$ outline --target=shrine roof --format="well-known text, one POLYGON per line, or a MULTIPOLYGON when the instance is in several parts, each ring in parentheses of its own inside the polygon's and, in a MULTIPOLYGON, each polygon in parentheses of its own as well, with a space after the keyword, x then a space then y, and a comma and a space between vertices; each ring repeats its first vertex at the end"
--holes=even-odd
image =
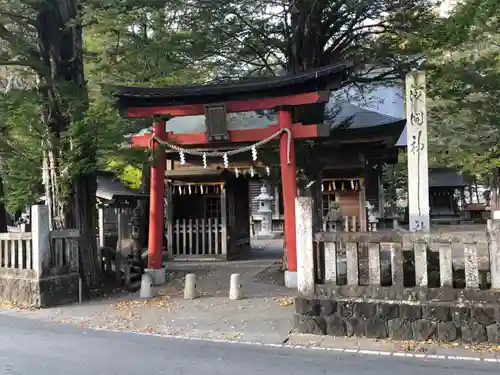
POLYGON ((429 187, 450 187, 448 188, 464 187, 468 185, 462 175, 460 175, 456 169, 452 168, 440 167, 442 168, 429 168, 429 187))
POLYGON ((99 172, 97 176, 97 184, 96 197, 100 199, 107 200, 112 200, 118 197, 123 198, 136 198, 148 196, 133 189, 132 189, 114 177, 112 173, 103 172, 99 172))
POLYGON ((118 105, 122 108, 198 104, 205 104, 238 100, 243 100, 301 94, 336 88, 345 77, 347 70, 353 65, 346 63, 339 63, 297 74, 273 77, 244 79, 230 82, 204 85, 190 85, 162 87, 143 87, 115 86, 115 95, 118 99, 118 105))
MULTIPOLYGON (((327 105, 326 112, 329 111, 336 114, 332 120, 325 119, 325 122, 330 122, 332 129, 344 122, 350 119, 350 123, 347 129, 364 129, 395 124, 404 123, 406 119, 386 115, 376 111, 365 109, 355 105, 351 104, 336 105, 335 101, 332 97, 327 105)), ((250 112, 232 113, 228 114, 228 129, 233 130, 257 128, 264 128, 277 123, 276 115, 269 110, 264 113, 250 112)), ((166 122, 166 130, 171 132, 180 134, 185 133, 202 132, 206 130, 205 121, 205 116, 201 115, 199 116, 175 117, 166 122)))

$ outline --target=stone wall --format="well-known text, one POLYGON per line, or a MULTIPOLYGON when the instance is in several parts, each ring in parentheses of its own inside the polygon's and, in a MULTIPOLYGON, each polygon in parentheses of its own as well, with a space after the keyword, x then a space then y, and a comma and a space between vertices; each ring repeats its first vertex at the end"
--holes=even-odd
POLYGON ((29 270, 24 270, 6 269, 0 268, 0 301, 4 303, 12 304, 24 307, 33 307, 38 308, 78 302, 79 294, 79 275, 75 273, 50 277, 39 279, 30 274, 29 270))
POLYGON ((18 272, 21 270, 9 269, 4 269, 0 268, 0 301, 3 303, 13 304, 25 307, 40 307, 40 290, 38 280, 32 277, 26 277, 29 276, 26 272, 18 272))
POLYGON ((330 300, 326 299, 313 299, 298 297, 295 302, 294 326, 299 333, 304 333, 335 336, 353 336, 375 338, 388 338, 396 340, 435 340, 445 342, 461 341, 471 343, 490 342, 500 344, 500 303, 489 303, 485 304, 475 303, 439 302, 428 301, 424 302, 400 302, 381 300, 367 300, 351 298, 330 300))

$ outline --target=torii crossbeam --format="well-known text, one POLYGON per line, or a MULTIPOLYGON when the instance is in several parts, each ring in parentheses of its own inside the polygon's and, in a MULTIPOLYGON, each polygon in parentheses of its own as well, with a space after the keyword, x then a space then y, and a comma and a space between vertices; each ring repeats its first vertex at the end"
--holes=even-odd
MULTIPOLYGON (((131 118, 148 117, 154 118, 152 133, 133 137, 132 143, 133 147, 151 147, 154 151, 162 141, 184 146, 196 146, 227 147, 232 144, 257 142, 265 139, 282 130, 280 137, 280 158, 285 224, 285 236, 288 267, 285 278, 288 287, 296 287, 297 257, 295 222, 295 200, 297 193, 295 156, 293 138, 314 138, 329 135, 329 127, 321 125, 305 125, 292 123, 292 107, 316 103, 327 103, 330 91, 338 89, 345 78, 349 65, 342 63, 295 75, 262 79, 241 80, 225 84, 215 84, 200 86, 177 86, 162 88, 118 87, 117 93, 118 103, 122 116, 131 118), (261 129, 228 130, 226 118, 227 113, 261 110, 272 109, 277 110, 277 124, 261 129), (162 116, 189 116, 206 115, 206 132, 176 134, 165 131, 165 120, 157 120, 162 116), (287 139, 289 133, 292 137, 291 142, 287 139)), ((165 168, 166 164, 165 154, 161 154, 151 168, 151 177, 148 255, 148 269, 152 272, 155 285, 164 283, 164 273, 162 269, 162 250, 164 223, 165 168)))

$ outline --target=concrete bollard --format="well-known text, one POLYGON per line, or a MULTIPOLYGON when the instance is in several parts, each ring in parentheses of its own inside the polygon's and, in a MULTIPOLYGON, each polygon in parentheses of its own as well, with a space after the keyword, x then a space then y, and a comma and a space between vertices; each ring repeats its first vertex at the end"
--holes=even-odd
POLYGON ((230 282, 229 299, 232 300, 238 300, 242 298, 241 288, 242 289, 240 274, 232 274, 230 278, 230 282))
POLYGON ((197 297, 196 284, 196 275, 194 274, 186 274, 185 278, 184 299, 194 299, 197 297))
POLYGON ((144 299, 148 299, 153 298, 154 294, 153 285, 153 279, 152 275, 146 272, 142 276, 141 281, 140 298, 144 299))

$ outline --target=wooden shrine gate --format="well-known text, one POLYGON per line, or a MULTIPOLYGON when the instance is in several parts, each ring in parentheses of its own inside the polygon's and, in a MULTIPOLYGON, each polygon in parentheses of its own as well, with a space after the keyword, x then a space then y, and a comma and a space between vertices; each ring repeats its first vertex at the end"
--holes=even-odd
MULTIPOLYGON (((256 148, 261 141, 275 137, 280 141, 280 160, 285 220, 288 268, 285 278, 288 286, 295 286, 297 266, 296 262, 295 199, 297 192, 294 138, 312 138, 329 135, 329 126, 294 124, 292 120, 292 107, 318 103, 327 103, 330 91, 340 88, 350 66, 344 63, 321 68, 313 71, 281 77, 273 77, 257 80, 243 80, 230 83, 199 86, 183 86, 160 88, 128 87, 118 87, 117 97, 121 115, 131 118, 154 118, 153 133, 135 137, 132 144, 136 147, 148 147, 154 152, 166 147, 178 152, 181 162, 186 154, 198 156, 205 166, 207 157, 224 157, 227 169, 227 156, 237 144, 253 144, 256 148), (233 130, 228 127, 227 114, 232 113, 271 109, 277 109, 277 124, 263 129, 245 129, 233 130), (206 131, 197 133, 186 133, 182 134, 166 133, 163 117, 205 115, 206 131), (201 153, 193 148, 206 150, 201 153)), ((165 175, 166 160, 165 154, 161 151, 151 169, 150 220, 148 268, 152 271, 154 284, 164 283, 164 273, 162 269, 162 249, 164 226, 164 213, 165 175)))

